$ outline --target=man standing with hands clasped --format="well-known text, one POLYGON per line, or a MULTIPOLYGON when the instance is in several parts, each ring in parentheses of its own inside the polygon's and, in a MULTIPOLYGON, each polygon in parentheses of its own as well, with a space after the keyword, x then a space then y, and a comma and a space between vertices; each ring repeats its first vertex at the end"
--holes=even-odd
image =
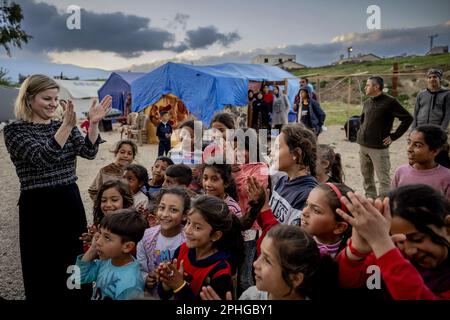
POLYGON ((361 118, 361 126, 357 134, 357 142, 360 146, 360 163, 361 173, 363 177, 363 184, 366 196, 374 199, 379 195, 385 194, 390 188, 390 169, 389 146, 391 143, 399 138, 406 132, 413 120, 411 114, 394 98, 383 93, 384 82, 382 78, 377 76, 372 76, 367 81, 365 88, 365 94, 370 97, 364 103, 361 118), (397 129, 392 133, 394 118, 398 118, 401 122, 397 129), (379 182, 379 193, 377 193, 374 177, 374 168, 379 182))

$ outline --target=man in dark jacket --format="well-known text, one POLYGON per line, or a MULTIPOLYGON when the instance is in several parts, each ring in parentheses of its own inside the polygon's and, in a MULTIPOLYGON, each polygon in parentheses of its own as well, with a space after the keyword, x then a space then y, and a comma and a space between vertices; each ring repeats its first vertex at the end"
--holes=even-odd
POLYGON ((357 135, 357 142, 360 146, 360 164, 366 196, 374 199, 379 195, 387 193, 390 188, 390 171, 389 146, 391 143, 401 137, 408 129, 413 119, 410 113, 394 98, 383 93, 384 80, 380 77, 375 76, 369 78, 365 87, 366 95, 371 97, 364 102, 361 118, 361 125, 357 135), (395 117, 401 122, 395 132, 391 133, 395 117), (379 182, 379 193, 377 193, 374 177, 374 168, 379 182))
POLYGON ((417 95, 414 113, 414 120, 412 126, 414 128, 421 125, 428 124, 432 124, 440 126, 443 130, 448 131, 448 127, 450 119, 450 92, 448 89, 441 87, 441 80, 443 75, 441 70, 435 69, 430 69, 427 74, 427 89, 423 90, 417 95))

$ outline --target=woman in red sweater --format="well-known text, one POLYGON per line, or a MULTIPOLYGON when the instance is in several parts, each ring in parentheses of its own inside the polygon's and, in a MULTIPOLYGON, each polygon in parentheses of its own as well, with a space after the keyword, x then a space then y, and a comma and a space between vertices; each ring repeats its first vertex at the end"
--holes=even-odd
POLYGON ((353 217, 338 208, 337 213, 353 226, 352 237, 347 246, 338 256, 340 285, 347 288, 356 288, 364 286, 369 275, 373 274, 368 267, 375 265, 379 267, 383 281, 393 299, 422 300, 450 299, 450 203, 439 192, 428 186, 419 185, 406 185, 394 190, 382 201, 378 199, 374 201, 365 198, 359 194, 348 193, 349 200, 344 197, 340 198, 349 210, 353 217))

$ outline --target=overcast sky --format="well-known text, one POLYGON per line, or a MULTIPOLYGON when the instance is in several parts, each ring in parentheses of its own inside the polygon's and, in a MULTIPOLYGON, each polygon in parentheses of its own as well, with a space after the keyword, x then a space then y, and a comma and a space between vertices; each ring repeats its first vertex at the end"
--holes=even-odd
MULTIPOLYGON (((145 70, 165 60, 191 61, 199 64, 229 61, 250 62, 251 57, 260 53, 297 53, 297 61, 310 66, 324 65, 339 59, 339 55, 345 53, 347 45, 352 45, 355 53, 373 52, 381 57, 409 53, 425 54, 429 46, 429 34, 439 34, 434 44, 448 45, 450 41, 450 0, 397 0, 393 1, 371 0, 347 0, 343 1, 323 0, 310 1, 294 0, 169 0, 162 1, 110 0, 95 1, 88 0, 14 0, 23 6, 25 18, 23 28, 34 37, 22 50, 13 50, 14 57, 10 63, 24 59, 46 62, 67 63, 92 68, 145 70), (81 6, 81 30, 68 30, 65 23, 69 15, 66 11, 69 5, 81 6), (367 28, 366 21, 369 16, 366 12, 367 7, 374 4, 381 8, 381 30, 371 30, 367 28)), ((4 51, 0 51, 1 57, 6 56, 4 51)))

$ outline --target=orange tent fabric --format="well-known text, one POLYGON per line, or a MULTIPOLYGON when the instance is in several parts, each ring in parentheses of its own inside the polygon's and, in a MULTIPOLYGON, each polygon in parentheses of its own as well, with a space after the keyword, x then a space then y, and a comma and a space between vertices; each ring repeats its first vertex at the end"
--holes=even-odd
POLYGON ((156 135, 156 128, 160 121, 160 112, 165 111, 169 113, 170 117, 170 123, 175 130, 180 123, 189 118, 189 112, 187 108, 184 104, 179 98, 172 94, 168 94, 163 96, 159 101, 143 110, 149 117, 148 134, 149 144, 155 144, 160 143, 156 135))

